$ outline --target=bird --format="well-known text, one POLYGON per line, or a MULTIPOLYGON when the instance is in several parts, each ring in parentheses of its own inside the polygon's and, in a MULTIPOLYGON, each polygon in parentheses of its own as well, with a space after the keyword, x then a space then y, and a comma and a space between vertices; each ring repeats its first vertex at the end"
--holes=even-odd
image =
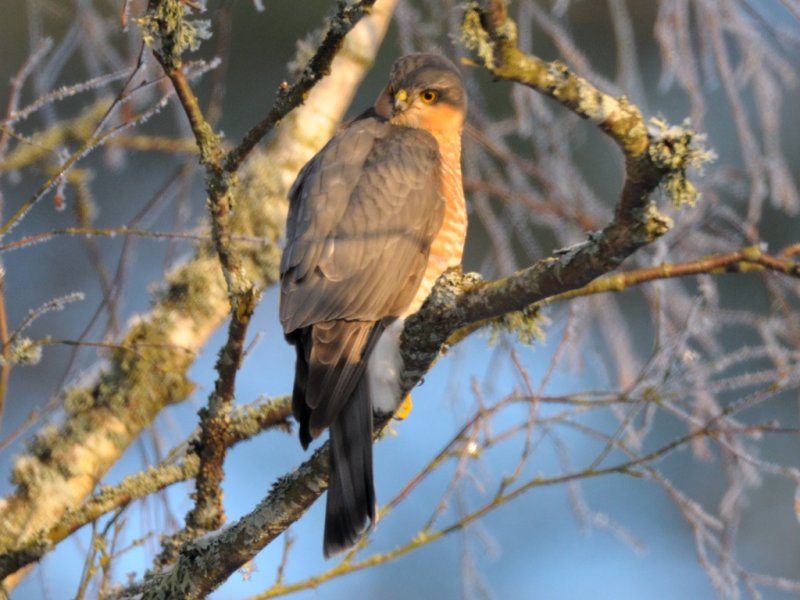
POLYGON ((461 72, 448 58, 436 53, 414 53, 395 60, 387 84, 373 105, 345 126, 301 169, 290 190, 285 244, 280 265, 280 318, 285 338, 297 350, 291 410, 299 425, 299 439, 304 449, 327 428, 330 434, 330 460, 322 554, 327 558, 352 547, 377 520, 372 453, 374 415, 391 415, 403 402, 399 378, 403 369, 399 342, 405 318, 419 310, 441 273, 461 263, 468 225, 461 171, 461 137, 467 109, 467 97, 461 72))

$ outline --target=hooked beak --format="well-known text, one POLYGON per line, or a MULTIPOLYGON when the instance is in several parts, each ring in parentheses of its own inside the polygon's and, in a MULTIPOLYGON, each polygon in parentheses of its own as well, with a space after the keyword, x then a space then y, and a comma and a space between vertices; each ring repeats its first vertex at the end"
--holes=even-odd
POLYGON ((404 111, 408 106, 408 92, 404 89, 400 89, 395 92, 393 98, 394 112, 396 113, 404 111))

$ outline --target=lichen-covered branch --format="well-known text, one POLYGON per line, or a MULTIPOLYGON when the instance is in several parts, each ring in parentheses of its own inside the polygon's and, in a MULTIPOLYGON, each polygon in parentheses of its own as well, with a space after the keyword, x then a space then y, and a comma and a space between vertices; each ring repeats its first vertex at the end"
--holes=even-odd
MULTIPOLYGON (((226 343, 220 352, 216 365, 218 376, 207 406, 201 413, 201 438, 199 443, 200 469, 196 482, 195 505, 186 517, 186 529, 179 535, 179 539, 186 539, 220 527, 225 521, 221 488, 228 433, 228 414, 234 395, 236 377, 242 357, 249 322, 259 299, 259 292, 250 280, 231 244, 230 222, 236 205, 235 184, 238 169, 260 139, 272 129, 279 119, 302 103, 309 90, 329 72, 331 63, 343 45, 344 37, 369 10, 376 0, 363 0, 354 4, 341 2, 321 44, 294 85, 281 89, 269 115, 248 133, 243 143, 233 150, 225 162, 220 139, 204 116, 198 100, 183 73, 181 53, 183 48, 195 46, 202 30, 185 18, 186 5, 176 0, 152 0, 145 18, 154 41, 161 42, 153 52, 172 83, 193 131, 199 151, 200 159, 206 170, 206 184, 213 237, 228 289, 231 306, 231 319, 226 343)), ((174 544, 168 544, 164 561, 169 561, 174 544)))
POLYGON ((143 583, 129 587, 117 598, 140 598, 144 600, 154 600, 158 598, 201 598, 214 589, 301 516, 327 487, 328 465, 327 443, 317 450, 310 459, 289 475, 278 480, 267 497, 259 503, 254 510, 218 533, 187 542, 181 549, 176 564, 170 569, 147 576, 143 583))
POLYGON ((477 54, 485 68, 497 78, 521 83, 555 99, 577 114, 590 120, 617 142, 624 155, 626 169, 623 187, 615 208, 613 220, 600 231, 590 234, 587 241, 544 259, 508 277, 485 283, 479 277, 452 272, 443 276, 429 300, 419 313, 406 322, 404 356, 406 367, 404 386, 410 390, 427 370, 453 332, 465 326, 523 309, 550 296, 582 287, 594 279, 615 269, 631 254, 665 234, 672 226, 671 219, 659 212, 651 195, 660 185, 676 204, 693 202, 697 195, 687 177, 687 169, 714 157, 702 147, 702 138, 686 127, 670 127, 659 121, 647 123, 638 109, 623 97, 616 98, 602 92, 560 62, 546 62, 517 48, 516 24, 508 17, 504 0, 491 0, 484 5, 468 4, 462 25, 462 42, 477 54))
MULTIPOLYGON (((175 483, 196 477, 201 463, 194 447, 200 432, 196 431, 189 440, 179 445, 181 449, 179 459, 172 456, 179 453, 175 450, 160 464, 125 478, 117 485, 101 487, 92 497, 78 507, 67 511, 60 520, 47 531, 35 536, 29 542, 0 555, 0 579, 41 558, 56 545, 78 529, 106 514, 128 504, 132 501, 155 493, 175 483)), ((229 430, 229 441, 231 446, 240 441, 246 440, 269 428, 279 427, 290 430, 289 419, 291 412, 289 396, 274 400, 236 408, 231 415, 229 430)))
POLYGON ((235 178, 224 174, 222 167, 223 146, 220 138, 205 118, 198 99, 191 88, 182 70, 182 49, 197 47, 201 31, 185 17, 186 5, 176 0, 152 0, 143 19, 151 36, 150 43, 159 42, 153 52, 173 86, 195 137, 201 163, 205 168, 212 236, 225 280, 231 309, 227 340, 220 352, 215 366, 218 375, 207 405, 201 412, 201 434, 198 443, 199 467, 196 479, 195 504, 186 517, 186 528, 180 533, 193 537, 222 526, 225 519, 222 497, 223 464, 228 445, 229 412, 234 398, 236 377, 242 358, 249 323, 260 294, 244 268, 238 253, 234 250, 231 239, 231 222, 236 200, 233 190, 235 178))

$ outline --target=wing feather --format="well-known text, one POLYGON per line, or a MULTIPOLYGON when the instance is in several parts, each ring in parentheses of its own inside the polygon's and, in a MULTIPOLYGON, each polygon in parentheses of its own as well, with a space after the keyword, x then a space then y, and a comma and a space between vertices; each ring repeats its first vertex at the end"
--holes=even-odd
POLYGON ((407 282, 409 275, 423 276, 430 245, 442 222, 445 207, 438 188, 438 148, 432 136, 424 131, 396 126, 370 118, 358 121, 336 136, 301 173, 291 191, 286 247, 281 265, 281 319, 286 334, 320 321, 335 319, 374 321, 400 313, 410 302, 415 291, 407 282))

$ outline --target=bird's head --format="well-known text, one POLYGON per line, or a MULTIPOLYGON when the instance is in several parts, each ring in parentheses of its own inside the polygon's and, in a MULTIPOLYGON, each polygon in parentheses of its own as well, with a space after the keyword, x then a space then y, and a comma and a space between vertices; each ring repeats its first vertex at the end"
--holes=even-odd
POLYGON ((396 61, 391 71, 389 83, 379 99, 376 107, 395 124, 428 130, 435 136, 456 134, 460 135, 467 109, 467 100, 462 77, 454 64, 442 55, 428 53, 406 55, 396 61))

